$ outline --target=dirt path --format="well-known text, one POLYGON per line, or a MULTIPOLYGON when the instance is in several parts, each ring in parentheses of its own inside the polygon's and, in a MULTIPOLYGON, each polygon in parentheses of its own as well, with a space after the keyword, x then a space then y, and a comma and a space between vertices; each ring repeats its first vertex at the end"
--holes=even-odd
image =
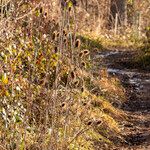
POLYGON ((109 74, 115 76, 117 76, 121 81, 126 90, 127 100, 122 106, 122 108, 128 115, 129 121, 125 123, 123 123, 124 128, 124 132, 123 135, 126 141, 123 145, 119 150, 150 150, 150 71, 146 70, 148 71, 143 70, 135 64, 132 63, 133 58, 137 52, 133 51, 122 50, 120 51, 116 50, 112 50, 110 51, 106 51, 99 53, 96 57, 101 59, 100 66, 101 67, 106 67, 109 74))

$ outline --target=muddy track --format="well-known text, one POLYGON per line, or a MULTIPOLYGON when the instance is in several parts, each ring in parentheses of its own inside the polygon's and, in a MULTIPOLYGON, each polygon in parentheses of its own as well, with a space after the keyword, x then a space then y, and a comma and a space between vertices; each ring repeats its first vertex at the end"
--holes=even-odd
POLYGON ((129 118, 127 122, 123 124, 124 128, 124 131, 123 136, 125 140, 125 141, 119 148, 119 150, 150 150, 150 71, 141 68, 132 62, 136 54, 136 51, 118 50, 109 50, 107 51, 101 52, 95 56, 101 60, 99 67, 106 67, 109 74, 113 76, 117 76, 126 90, 126 94, 127 100, 121 107, 127 114, 129 118))

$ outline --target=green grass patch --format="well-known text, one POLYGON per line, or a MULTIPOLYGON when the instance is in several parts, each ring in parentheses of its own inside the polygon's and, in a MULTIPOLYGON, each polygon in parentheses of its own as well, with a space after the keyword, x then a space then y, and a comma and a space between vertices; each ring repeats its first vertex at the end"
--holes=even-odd
POLYGON ((96 47, 96 49, 101 50, 103 49, 103 47, 99 38, 97 38, 95 39, 89 36, 85 35, 79 35, 78 37, 81 39, 82 43, 82 44, 81 48, 84 49, 90 49, 88 50, 93 51, 96 47))

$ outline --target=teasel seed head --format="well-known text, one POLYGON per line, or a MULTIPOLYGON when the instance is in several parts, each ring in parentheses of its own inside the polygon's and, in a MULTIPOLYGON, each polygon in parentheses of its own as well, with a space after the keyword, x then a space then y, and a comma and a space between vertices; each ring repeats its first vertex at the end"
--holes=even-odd
POLYGON ((75 75, 76 76, 74 71, 71 71, 71 78, 74 79, 75 79, 75 75))
POLYGON ((67 38, 64 38, 64 42, 66 45, 67 41, 67 38))
POLYGON ((59 37, 60 33, 58 31, 57 36, 58 37, 59 37))
POLYGON ((78 48, 80 47, 81 43, 80 39, 77 39, 75 43, 75 47, 78 48))
POLYGON ((66 105, 64 101, 61 105, 62 108, 66 105))
POLYGON ((64 36, 67 36, 67 33, 65 33, 64 36))
POLYGON ((84 107, 85 106, 88 104, 85 102, 82 103, 84 107))
POLYGON ((83 61, 82 60, 81 65, 82 67, 86 67, 86 63, 83 61))
POLYGON ((81 92, 84 92, 85 90, 83 86, 81 89, 81 92))
POLYGON ((79 55, 80 58, 84 57, 83 56, 83 52, 80 52, 79 55))
POLYGON ((46 18, 48 14, 46 11, 44 15, 46 18))
POLYGON ((87 122, 88 127, 89 126, 93 123, 92 122, 91 120, 87 122))
POLYGON ((79 80, 76 80, 74 83, 75 86, 77 87, 79 84, 79 80))
POLYGON ((96 125, 99 125, 103 122, 101 120, 97 120, 96 123, 96 125))
POLYGON ((43 12, 43 8, 41 6, 40 11, 41 15, 43 12))
POLYGON ((52 40, 56 40, 57 33, 55 32, 57 31, 54 31, 52 36, 52 40))
POLYGON ((66 34, 66 30, 64 28, 63 33, 64 36, 66 34))
POLYGON ((58 51, 58 47, 56 45, 54 49, 55 53, 59 52, 58 51))
POLYGON ((83 53, 85 56, 89 54, 89 50, 85 49, 84 51, 83 49, 83 53))
POLYGON ((74 71, 77 71, 77 67, 76 68, 75 66, 74 71))

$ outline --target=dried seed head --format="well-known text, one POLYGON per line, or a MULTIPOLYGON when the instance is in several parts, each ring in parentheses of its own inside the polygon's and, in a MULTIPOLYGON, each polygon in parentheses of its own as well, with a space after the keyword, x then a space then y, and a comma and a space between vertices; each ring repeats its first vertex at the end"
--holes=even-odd
POLYGON ((73 70, 71 73, 71 78, 74 79, 75 77, 75 72, 73 70))
POLYGON ((89 54, 89 50, 84 50, 83 53, 84 55, 88 55, 89 54))
POLYGON ((66 44, 67 43, 67 39, 65 37, 64 39, 64 43, 66 44))
POLYGON ((83 102, 83 106, 86 106, 88 104, 85 102, 83 102))
POLYGON ((77 39, 75 43, 75 47, 78 48, 80 47, 81 43, 80 39, 77 39))
POLYGON ((47 13, 46 11, 44 15, 46 18, 48 14, 47 13))
POLYGON ((81 89, 81 92, 85 92, 83 91, 85 90, 83 86, 81 89))
POLYGON ((77 71, 77 68, 75 66, 74 71, 77 71))
POLYGON ((63 102, 61 105, 61 107, 64 107, 66 104, 63 102))
POLYGON ((57 36, 58 37, 59 37, 60 33, 58 31, 57 36))
POLYGON ((74 83, 75 86, 78 86, 79 84, 79 80, 76 80, 74 83))
POLYGON ((86 63, 83 61, 82 60, 81 65, 82 67, 86 67, 86 63))
POLYGON ((80 52, 79 55, 80 58, 84 57, 83 56, 83 52, 80 52))
POLYGON ((99 125, 103 122, 101 120, 97 120, 96 123, 96 125, 99 125))
POLYGON ((43 13, 43 8, 41 6, 40 11, 40 13, 43 13))
POLYGON ((92 121, 88 121, 87 125, 90 126, 92 123, 92 121))
POLYGON ((64 36, 66 34, 66 30, 64 28, 63 33, 64 36))
POLYGON ((59 52, 58 51, 58 49, 57 45, 54 49, 55 53, 59 52))
POLYGON ((56 40, 57 33, 55 32, 57 31, 54 31, 52 36, 52 40, 56 40))
POLYGON ((64 36, 67 36, 67 33, 65 33, 64 36))

